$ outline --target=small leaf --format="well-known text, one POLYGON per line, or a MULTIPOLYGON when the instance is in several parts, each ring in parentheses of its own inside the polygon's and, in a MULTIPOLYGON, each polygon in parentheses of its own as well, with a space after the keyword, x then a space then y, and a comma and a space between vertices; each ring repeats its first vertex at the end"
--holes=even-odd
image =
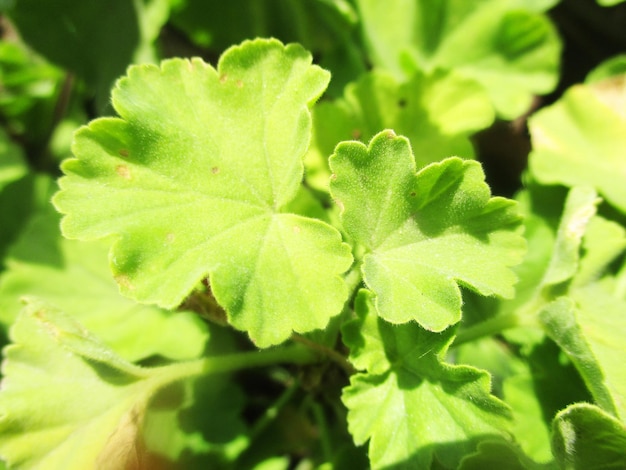
POLYGON ((342 209, 342 220, 349 235, 366 248, 362 270, 366 284, 376 295, 376 306, 381 317, 393 323, 404 323, 415 319, 426 329, 440 332, 461 318, 461 295, 457 282, 467 286, 484 295, 512 296, 516 278, 509 267, 520 261, 525 247, 523 239, 517 230, 521 222, 514 202, 500 197, 491 197, 479 163, 452 158, 428 166, 415 174, 415 163, 408 141, 385 130, 373 138, 368 147, 356 142, 340 143, 330 161, 335 176, 331 182, 331 194, 342 209))
POLYGON ((0 392, 0 453, 11 466, 22 468, 57 468, 82 470, 92 468, 135 468, 144 456, 142 452, 141 423, 150 399, 156 391, 180 377, 172 368, 143 369, 125 361, 85 330, 70 317, 37 301, 31 301, 17 319, 10 332, 13 343, 4 349, 3 386, 0 392))
POLYGON ((558 414, 553 421, 553 437, 552 444, 554 454, 557 458, 561 468, 568 470, 621 470, 626 468, 626 429, 623 424, 597 407, 584 403, 579 403, 570 406, 558 414))
POLYGON ((307 171, 307 181, 317 188, 328 191, 328 156, 332 154, 337 143, 346 140, 359 140, 366 143, 383 128, 392 129, 410 140, 418 168, 450 156, 474 157, 474 150, 469 137, 476 131, 486 128, 494 121, 494 111, 488 96, 481 86, 474 81, 454 73, 438 70, 428 74, 417 71, 408 82, 401 84, 389 73, 381 70, 374 70, 346 87, 343 98, 330 102, 321 102, 313 110, 313 143, 306 157, 307 171))
POLYGON ((340 274, 347 270, 352 260, 349 247, 342 243, 339 232, 324 222, 282 212, 296 195, 303 175, 302 158, 310 139, 310 115, 307 107, 323 92, 330 74, 311 64, 311 56, 299 46, 259 39, 231 48, 221 58, 216 70, 198 59, 163 61, 161 68, 150 66, 132 67, 113 92, 113 105, 123 118, 100 118, 77 132, 74 151, 77 157, 62 164, 66 176, 60 180, 61 191, 54 198, 55 205, 66 215, 62 223, 63 233, 70 238, 90 239, 116 235, 111 254, 112 268, 123 293, 137 300, 171 308, 179 305, 200 280, 209 275, 212 292, 227 312, 230 323, 244 331, 261 347, 287 340, 292 331, 305 332, 324 327, 332 316, 340 312, 348 293, 340 274))
POLYGON ((373 469, 396 465, 406 468, 429 468, 434 457, 446 467, 455 467, 463 456, 472 451, 479 441, 487 437, 507 436, 509 411, 505 405, 489 393, 490 381, 487 373, 472 367, 448 365, 442 361, 447 349, 454 336, 452 328, 440 333, 429 332, 414 324, 394 326, 377 317, 374 311, 372 292, 362 290, 357 301, 359 321, 366 325, 361 342, 371 350, 378 344, 378 355, 384 354, 388 366, 385 371, 377 362, 377 356, 370 353, 365 357, 358 347, 359 339, 354 334, 349 342, 353 363, 368 370, 353 376, 349 386, 344 389, 342 398, 348 409, 348 426, 357 446, 369 440, 369 456, 373 469))

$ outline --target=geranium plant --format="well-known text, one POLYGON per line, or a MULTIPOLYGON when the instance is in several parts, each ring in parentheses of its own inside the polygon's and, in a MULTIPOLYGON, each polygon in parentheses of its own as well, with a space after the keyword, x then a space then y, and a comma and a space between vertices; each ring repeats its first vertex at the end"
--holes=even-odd
POLYGON ((626 60, 615 56, 545 105, 537 97, 554 91, 559 77, 562 41, 547 11, 558 2, 502 0, 456 2, 311 0, 303 3, 238 1, 229 6, 197 1, 112 2, 101 15, 120 14, 131 29, 116 36, 98 24, 94 2, 65 1, 53 7, 24 0, 5 6, 18 40, 6 34, 0 50, 2 132, 0 136, 0 255, 0 320, 6 329, 0 396, 0 454, 7 468, 68 469, 210 468, 611 469, 626 468, 626 375, 623 339, 626 332, 626 189, 626 60), (494 192, 476 133, 512 120, 529 131, 528 163, 507 195, 494 192), (55 12, 66 21, 63 29, 35 28, 35 20, 55 12), (175 35, 197 54, 164 53, 175 35))

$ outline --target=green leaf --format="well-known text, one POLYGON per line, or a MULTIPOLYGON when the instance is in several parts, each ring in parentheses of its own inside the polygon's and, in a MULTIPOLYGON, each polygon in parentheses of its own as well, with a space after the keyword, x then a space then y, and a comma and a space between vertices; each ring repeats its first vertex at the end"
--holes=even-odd
POLYGON ((488 95, 478 83, 451 72, 436 70, 428 74, 417 71, 407 83, 399 84, 390 73, 380 70, 376 70, 362 76, 346 87, 343 97, 332 102, 321 102, 313 110, 313 120, 314 126, 313 143, 306 157, 307 171, 307 181, 319 189, 328 190, 328 179, 330 175, 326 161, 338 143, 345 140, 357 140, 367 142, 382 129, 392 129, 410 140, 415 155, 418 168, 450 156, 474 157, 474 150, 469 138, 472 133, 487 127, 493 122, 494 114, 488 95))
POLYGON ((623 84, 626 76, 607 82, 603 81, 592 85, 578 85, 569 89, 557 103, 538 112, 529 120, 529 124, 533 147, 529 162, 531 172, 538 181, 545 184, 562 184, 567 186, 584 185, 592 185, 609 202, 621 211, 626 213, 626 188, 621 182, 626 176, 626 161, 623 157, 623 150, 626 146, 626 101, 623 84))
POLYGON ((607 7, 614 6, 623 2, 625 0, 597 0, 597 3, 602 6, 607 7))
POLYGON ((23 295, 33 295, 39 297, 74 317, 108 344, 118 354, 128 360, 135 361, 158 354, 172 359, 191 359, 199 356, 204 350, 208 335, 206 326, 197 315, 191 312, 168 312, 153 306, 141 305, 120 295, 116 284, 111 278, 107 265, 108 243, 100 241, 92 242, 81 242, 62 238, 59 229, 59 215, 48 202, 46 207, 34 215, 15 244, 11 247, 6 260, 7 270, 0 278, 0 319, 6 326, 12 323, 21 309, 23 295))
POLYGON ((99 107, 103 109, 107 106, 109 91, 114 80, 133 62, 155 61, 153 41, 166 21, 170 3, 166 0, 150 0, 140 1, 112 0, 104 4, 96 0, 77 1, 71 0, 61 0, 51 3, 41 3, 35 0, 24 0, 17 3, 7 12, 26 42, 52 62, 72 71, 85 80, 96 93, 99 107), (49 21, 56 17, 59 21, 49 21))
POLYGON ((526 2, 506 0, 441 1, 436 4, 425 0, 405 0, 393 2, 382 2, 375 0, 359 0, 357 4, 362 18, 365 42, 374 65, 390 70, 399 78, 417 69, 430 70, 436 68, 451 69, 481 83, 490 95, 496 109, 502 117, 510 119, 518 116, 529 108, 533 95, 550 92, 557 83, 560 45, 556 31, 545 16, 528 10, 534 8, 543 9, 544 5, 530 5, 526 2))
POLYGON ((454 336, 453 328, 440 333, 429 332, 414 324, 394 326, 375 316, 372 292, 362 290, 357 301, 357 313, 364 326, 362 338, 352 333, 348 343, 351 349, 351 361, 368 372, 355 374, 343 393, 342 399, 348 408, 348 426, 357 446, 369 440, 369 455, 372 468, 429 468, 434 458, 446 467, 455 467, 464 455, 474 450, 477 442, 488 437, 506 436, 509 425, 509 410, 505 405, 489 393, 490 381, 487 373, 472 367, 450 365, 443 362, 448 347, 454 336), (378 343, 377 355, 370 353, 364 356, 363 351, 372 351, 378 343), (376 361, 383 356, 387 367, 383 367, 376 361))
POLYGON ((303 332, 324 327, 332 316, 340 312, 348 292, 340 276, 351 264, 350 248, 341 242, 340 233, 326 223, 281 211, 296 195, 303 173, 302 157, 309 142, 310 118, 308 107, 324 90, 330 74, 311 64, 311 56, 298 45, 284 46, 276 40, 255 40, 230 49, 223 55, 216 70, 198 59, 163 61, 161 68, 150 66, 132 67, 113 92, 113 105, 123 118, 102 118, 77 132, 74 150, 77 158, 64 162, 63 169, 67 176, 60 180, 61 191, 53 200, 65 217, 62 223, 63 234, 71 238, 88 239, 116 235, 111 255, 112 268, 125 296, 171 308, 179 304, 199 281, 209 275, 212 291, 235 327, 246 331, 259 346, 278 344, 288 338, 292 330, 303 332))
POLYGON ((177 0, 170 21, 192 41, 217 56, 227 48, 248 38, 261 37, 274 37, 285 43, 298 42, 315 56, 317 64, 333 72, 333 79, 326 93, 333 96, 341 94, 345 84, 366 71, 365 58, 356 37, 358 17, 350 0, 307 0, 303 1, 279 0, 231 0, 227 2, 209 2, 202 0, 177 0))
POLYGON ((162 387, 185 376, 185 372, 174 366, 150 369, 144 369, 127 362, 118 356, 67 315, 33 299, 19 316, 10 332, 13 343, 4 350, 3 385, 0 395, 0 453, 11 466, 25 469, 34 468, 42 469, 135 468, 143 458, 141 443, 141 424, 150 399, 162 387))
POLYGON ((18 179, 26 174, 28 170, 28 168, 20 147, 12 142, 4 130, 0 127, 0 192, 9 183, 18 179))
POLYGON ((570 406, 557 415, 553 423, 553 451, 559 462, 561 468, 567 470, 579 469, 583 470, 618 470, 626 467, 626 429, 623 424, 597 407, 584 403, 579 403, 570 406))
POLYGON ((478 448, 476 452, 468 455, 462 460, 458 470, 480 470, 501 468, 509 470, 542 469, 551 468, 548 466, 544 466, 536 464, 529 460, 518 448, 511 444, 503 441, 486 441, 478 444, 478 448))
POLYGON ((514 202, 500 197, 491 197, 479 163, 453 158, 429 165, 415 174, 415 163, 408 140, 385 130, 373 138, 368 147, 358 142, 341 142, 329 162, 335 176, 331 182, 331 194, 342 210, 342 220, 349 235, 366 249, 362 269, 365 282, 376 295, 376 306, 381 317, 393 323, 404 323, 414 319, 428 330, 441 331, 461 319, 461 295, 457 282, 484 295, 513 296, 516 278, 509 268, 521 260, 525 245, 522 236, 516 231, 521 222, 514 202))
POLYGON ((623 340, 626 330, 626 321, 623 314, 626 303, 607 294, 595 283, 588 287, 575 292, 573 298, 562 297, 547 305, 540 313, 540 319, 547 332, 568 355, 579 371, 597 404, 607 412, 622 419, 626 419, 626 373, 621 359, 626 351, 623 340))
POLYGON ((605 60, 588 73, 585 79, 585 84, 591 84, 626 74, 626 54, 620 54, 605 60))

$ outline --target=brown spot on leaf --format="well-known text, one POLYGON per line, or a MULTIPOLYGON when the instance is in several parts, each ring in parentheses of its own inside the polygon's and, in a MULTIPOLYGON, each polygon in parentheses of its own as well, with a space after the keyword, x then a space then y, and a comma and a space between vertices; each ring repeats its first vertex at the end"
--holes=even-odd
POLYGON ((219 167, 215 166, 211 168, 212 175, 213 174, 218 174, 220 171, 219 167))
POLYGON ((128 276, 124 275, 125 274, 120 274, 114 277, 115 281, 122 287, 128 290, 135 290, 134 286, 131 282, 128 276))
POLYGON ((219 78, 220 83, 224 84, 225 83, 226 83, 228 79, 228 75, 226 74, 222 74, 219 78))
POLYGON ((130 169, 125 165, 117 165, 115 169, 116 173, 123 178, 127 180, 129 180, 132 178, 130 169))
POLYGON ((237 80, 236 82, 236 86, 239 88, 243 88, 244 85, 242 81, 241 80, 237 80))
POLYGON ((125 158, 127 158, 129 155, 129 150, 124 148, 118 151, 119 155, 125 158))
POLYGON ((362 138, 362 133, 360 129, 353 129, 351 133, 353 141, 354 140, 360 140, 361 136, 362 138))

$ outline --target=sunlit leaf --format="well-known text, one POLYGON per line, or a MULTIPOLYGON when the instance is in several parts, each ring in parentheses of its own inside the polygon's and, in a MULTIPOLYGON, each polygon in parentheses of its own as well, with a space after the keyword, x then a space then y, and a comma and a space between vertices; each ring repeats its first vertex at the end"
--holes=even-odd
POLYGON ((448 0, 436 3, 424 0, 405 0, 390 2, 371 0, 359 0, 357 4, 362 17, 364 39, 374 64, 392 71, 399 78, 416 69, 429 70, 436 68, 452 69, 481 83, 489 94, 500 116, 511 119, 518 116, 529 108, 533 95, 550 92, 557 82, 560 45, 556 31, 546 17, 531 10, 541 10, 547 6, 537 2, 526 2, 507 0, 475 0, 460 2, 448 0))
POLYGON ((401 84, 388 72, 377 70, 362 76, 346 88, 343 97, 332 102, 321 102, 313 110, 314 129, 312 146, 306 157, 307 171, 307 181, 317 188, 327 190, 330 173, 326 162, 338 143, 345 140, 359 140, 366 143, 382 129, 392 129, 410 140, 418 168, 450 156, 473 157, 475 152, 468 136, 479 130, 486 128, 493 122, 494 112, 488 96, 481 86, 474 81, 454 73, 438 70, 426 75, 418 70, 408 82, 401 84))
POLYGON ((162 387, 180 378, 174 368, 143 369, 122 359, 70 317, 33 299, 17 319, 10 333, 13 343, 4 350, 3 385, 0 395, 0 453, 10 465, 19 468, 39 468, 44 469, 63 468, 68 470, 138 468, 145 455, 142 446, 141 426, 150 398, 162 387))
POLYGON ((376 306, 380 316, 393 323, 403 323, 416 319, 425 329, 441 331, 461 318, 461 295, 458 284, 463 284, 484 295, 512 296, 516 278, 509 267, 520 261, 526 245, 517 230, 521 221, 513 201, 491 196, 479 163, 452 158, 428 166, 416 173, 415 163, 408 140, 385 130, 373 138, 368 147, 358 142, 344 142, 339 145, 330 161, 334 176, 331 182, 331 194, 342 210, 342 220, 349 235, 366 249, 362 269, 365 282, 376 295, 376 306))
POLYGON ((395 326, 377 317, 373 305, 373 295, 363 289, 357 303, 359 319, 365 326, 362 338, 352 334, 348 342, 355 364, 367 370, 353 376, 348 387, 344 389, 342 398, 348 409, 348 427, 357 444, 362 444, 369 440, 369 456, 373 468, 384 468, 396 465, 400 468, 429 468, 434 458, 447 467, 456 467, 463 456, 475 449, 477 443, 487 437, 507 436, 509 424, 509 408, 490 394, 490 381, 487 372, 468 366, 455 366, 444 363, 443 358, 454 334, 451 328, 441 333, 428 332, 415 324, 395 326), (387 366, 386 370, 378 364, 376 355, 362 353, 364 345, 367 351, 377 350, 378 356, 385 355, 387 366))
POLYGON ((302 157, 309 142, 310 118, 308 107, 325 88, 330 74, 311 64, 311 56, 298 45, 284 46, 276 40, 255 40, 230 49, 222 56, 217 70, 198 59, 165 61, 161 67, 145 66, 130 68, 129 75, 118 82, 112 101, 121 118, 102 118, 77 132, 74 150, 77 158, 66 161, 55 204, 66 216, 61 224, 66 237, 88 239, 116 235, 111 255, 112 268, 123 293, 133 298, 171 308, 179 304, 200 280, 209 276, 212 291, 235 327, 246 331, 260 347, 283 342, 293 330, 303 332, 326 326, 330 317, 340 312, 348 292, 340 275, 351 265, 351 253, 336 230, 323 222, 280 211, 295 197, 303 172, 302 157))
POLYGON ((626 115, 625 84, 626 76, 588 85, 578 85, 571 88, 555 104, 540 111, 529 120, 529 124, 533 147, 529 163, 532 174, 541 182, 547 184, 562 184, 567 186, 584 185, 593 185, 599 193, 622 212, 626 212, 626 186, 622 183, 626 176, 626 160, 623 155, 626 144, 626 115))
POLYGON ((154 306, 141 305, 120 295, 117 286, 111 277, 107 265, 108 244, 100 241, 92 242, 81 242, 62 238, 59 229, 59 215, 49 205, 34 216, 9 252, 6 263, 8 269, 0 278, 0 321, 9 326, 22 308, 21 298, 26 295, 34 295, 44 299, 51 304, 74 316, 87 328, 95 333, 125 359, 135 361, 159 354, 172 359, 190 359, 198 356, 203 352, 208 335, 206 327, 198 316, 190 312, 169 312, 154 306))

